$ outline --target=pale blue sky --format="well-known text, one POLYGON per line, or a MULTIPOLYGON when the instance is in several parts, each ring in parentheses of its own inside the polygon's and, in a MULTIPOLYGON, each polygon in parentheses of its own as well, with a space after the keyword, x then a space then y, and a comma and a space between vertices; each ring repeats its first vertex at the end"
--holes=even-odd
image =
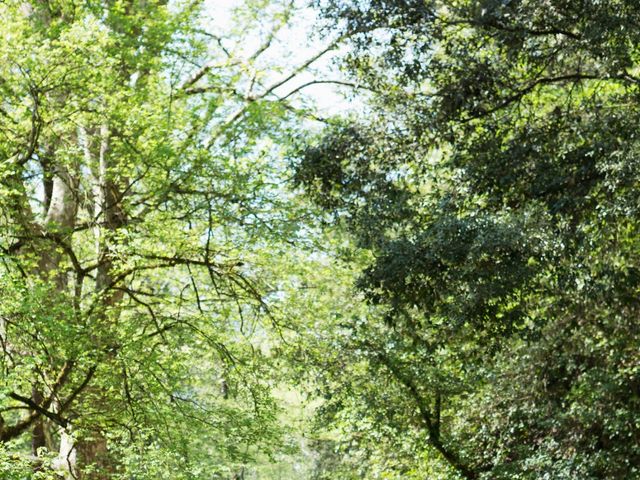
MULTIPOLYGON (((295 16, 291 25, 279 31, 276 40, 263 56, 263 63, 283 66, 282 77, 320 51, 329 43, 327 39, 322 39, 317 36, 310 38, 310 33, 315 31, 317 24, 316 12, 309 8, 302 8, 295 16)), ((341 92, 345 92, 345 87, 328 84, 308 86, 289 100, 294 101, 305 96, 316 104, 322 116, 345 111, 354 105, 345 99, 341 92)), ((336 52, 330 52, 312 64, 308 72, 302 73, 276 91, 280 95, 285 95, 297 87, 311 81, 324 79, 337 80, 344 79, 333 66, 331 60, 336 52)), ((233 8, 243 5, 244 0, 205 0, 206 11, 211 20, 211 28, 218 34, 223 35, 235 27, 232 17, 233 8)), ((248 31, 242 38, 241 50, 249 56, 260 45, 259 32, 248 31)), ((279 77, 275 72, 274 81, 279 77)), ((305 4, 304 0, 299 4, 305 4)))

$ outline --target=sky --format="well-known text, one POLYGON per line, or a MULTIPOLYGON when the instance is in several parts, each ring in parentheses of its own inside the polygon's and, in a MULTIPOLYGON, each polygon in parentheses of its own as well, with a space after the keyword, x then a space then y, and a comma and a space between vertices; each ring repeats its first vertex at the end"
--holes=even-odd
MULTIPOLYGON (((285 65, 289 67, 278 74, 283 78, 290 71, 323 49, 330 41, 316 35, 312 37, 311 33, 316 31, 318 22, 315 11, 307 6, 297 12, 290 26, 279 31, 276 40, 263 56, 263 61, 275 65, 285 65)), ((301 101, 303 97, 314 102, 321 116, 342 113, 355 107, 353 102, 345 97, 350 88, 328 84, 308 86, 290 100, 301 101)), ((284 95, 297 87, 313 80, 345 80, 331 60, 337 53, 331 52, 314 62, 311 69, 277 90, 277 94, 284 95)), ((232 14, 233 8, 244 5, 244 0, 205 0, 205 10, 211 21, 210 29, 221 36, 236 27, 232 14)), ((260 44, 260 31, 249 31, 242 35, 243 46, 249 56, 260 44)), ((276 73, 274 80, 278 78, 276 73)))

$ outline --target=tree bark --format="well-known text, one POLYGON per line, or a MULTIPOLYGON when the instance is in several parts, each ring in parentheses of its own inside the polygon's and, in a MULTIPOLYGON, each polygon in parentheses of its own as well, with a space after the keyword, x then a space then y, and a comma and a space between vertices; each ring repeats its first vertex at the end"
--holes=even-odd
MULTIPOLYGON (((113 315, 117 315, 114 309, 123 298, 123 291, 111 289, 114 280, 112 272, 113 268, 112 233, 125 224, 125 216, 122 206, 118 179, 111 177, 110 170, 111 165, 110 130, 106 123, 93 131, 98 141, 92 142, 92 131, 86 128, 82 133, 84 154, 86 163, 91 166, 93 177, 93 193, 94 233, 96 254, 99 264, 96 271, 95 290, 100 299, 101 308, 95 320, 100 332, 101 338, 95 338, 98 344, 111 336, 103 334, 112 328, 113 315), (92 146, 96 146, 98 151, 92 151, 92 146)), ((60 450, 60 457, 65 456, 69 458, 68 464, 75 477, 82 480, 105 480, 115 471, 117 462, 108 451, 107 439, 98 427, 92 431, 90 436, 86 436, 74 441, 70 435, 64 435, 65 451, 60 450), (76 456, 69 456, 68 451, 76 449, 76 456), (89 466, 93 467, 85 472, 89 466)), ((91 393, 99 399, 103 397, 99 386, 94 386, 91 393)), ((102 345, 103 349, 109 352, 116 352, 112 345, 102 345)))

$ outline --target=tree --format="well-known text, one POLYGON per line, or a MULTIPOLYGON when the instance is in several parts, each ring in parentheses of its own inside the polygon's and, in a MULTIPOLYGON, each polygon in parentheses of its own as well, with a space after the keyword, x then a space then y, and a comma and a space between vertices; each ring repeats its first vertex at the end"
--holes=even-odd
POLYGON ((279 28, 290 21, 292 2, 246 2, 237 19, 250 29, 258 19, 264 28, 256 35, 264 42, 251 53, 242 50, 238 37, 219 36, 206 29, 200 2, 120 1, 103 2, 11 1, 0 4, 4 36, 0 46, 0 211, 2 255, 0 325, 2 384, 0 441, 8 448, 3 473, 21 479, 23 462, 50 475, 47 450, 60 452, 52 467, 78 478, 185 478, 234 476, 256 451, 270 455, 280 447, 281 432, 270 384, 270 361, 261 351, 269 321, 269 279, 277 269, 275 251, 295 240, 302 211, 294 202, 287 206, 281 191, 284 173, 275 142, 292 128, 290 120, 305 112, 281 97, 283 88, 332 45, 287 73, 261 61, 279 28), (23 455, 29 437, 34 458, 23 455))
POLYGON ((374 425, 371 437, 363 438, 369 458, 382 458, 382 470, 400 477, 432 475, 446 478, 630 478, 638 475, 638 373, 637 288, 637 176, 638 60, 635 48, 640 10, 635 2, 493 1, 376 1, 319 2, 331 23, 352 37, 352 49, 344 61, 355 80, 374 92, 367 118, 344 118, 306 149, 297 167, 297 181, 374 257, 363 266, 358 286, 380 313, 371 313, 367 321, 353 321, 341 348, 354 352, 347 375, 344 367, 324 371, 351 390, 331 402, 345 419, 352 412, 361 424, 374 425), (380 448, 380 435, 393 444, 411 442, 410 452, 394 465, 399 449, 380 448), (425 462, 411 450, 429 452, 425 462))

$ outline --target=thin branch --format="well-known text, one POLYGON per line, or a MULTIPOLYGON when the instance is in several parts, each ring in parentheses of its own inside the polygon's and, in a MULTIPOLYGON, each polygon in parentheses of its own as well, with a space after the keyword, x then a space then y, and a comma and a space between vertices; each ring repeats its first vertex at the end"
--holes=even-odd
POLYGON ((265 39, 265 40, 252 55, 249 56, 247 60, 250 63, 254 62, 256 59, 270 47, 277 34, 288 22, 292 13, 294 5, 294 0, 291 0, 285 8, 283 19, 273 27, 265 39))
MULTIPOLYGON (((539 86, 566 82, 571 81, 576 82, 584 80, 601 80, 603 76, 594 74, 589 74, 573 73, 575 74, 570 74, 553 77, 545 77, 537 79, 508 97, 495 106, 470 116, 461 120, 461 123, 465 123, 494 113, 520 100, 539 86)), ((614 77, 619 79, 621 77, 614 77)))
POLYGON ((372 89, 356 84, 352 82, 337 80, 312 80, 301 85, 295 88, 285 95, 279 98, 279 100, 285 100, 293 95, 310 86, 321 84, 332 84, 350 87, 354 89, 365 88, 365 89, 373 91, 372 89))
POLYGON ((395 379, 401 383, 409 392, 411 397, 416 405, 429 435, 429 442, 447 461, 454 468, 466 479, 471 480, 478 478, 478 473, 468 465, 442 441, 440 434, 440 402, 438 393, 436 397, 436 407, 438 411, 434 413, 429 406, 426 400, 419 391, 418 387, 411 376, 407 375, 398 368, 385 353, 373 345, 367 342, 367 347, 373 351, 381 363, 385 366, 395 379))
POLYGON ((254 99, 262 99, 270 94, 279 87, 287 83, 298 75, 326 54, 337 47, 345 37, 341 36, 334 40, 326 47, 308 59, 289 73, 288 75, 268 86, 265 91, 254 99))
POLYGON ((22 403, 30 407, 31 411, 29 415, 13 425, 5 428, 0 431, 0 442, 7 441, 18 436, 28 428, 42 415, 63 426, 66 421, 59 415, 63 412, 63 408, 59 410, 58 414, 49 411, 48 409, 57 396, 59 390, 66 382, 74 366, 74 362, 68 360, 63 366, 48 396, 42 403, 38 404, 34 402, 29 398, 21 395, 15 392, 10 392, 9 397, 22 403))

